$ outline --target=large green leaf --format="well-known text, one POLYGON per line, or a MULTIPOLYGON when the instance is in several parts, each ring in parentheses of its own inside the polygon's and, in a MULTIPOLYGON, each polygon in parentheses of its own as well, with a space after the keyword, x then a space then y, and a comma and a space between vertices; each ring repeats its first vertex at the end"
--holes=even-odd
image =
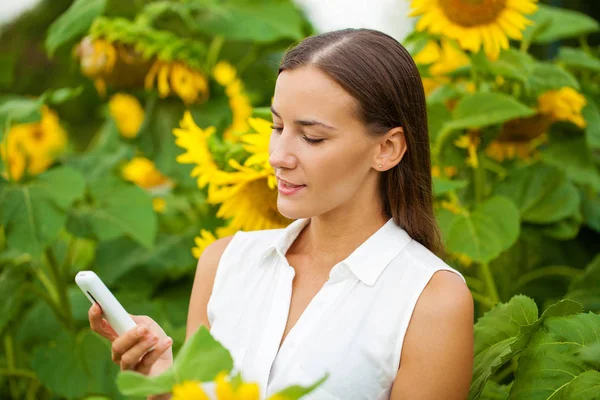
POLYGON ((24 184, 13 184, 0 186, 0 223, 5 225, 8 244, 12 247, 36 256, 40 255, 46 246, 54 240, 63 226, 66 218, 66 210, 76 199, 81 198, 84 192, 84 184, 82 176, 74 169, 67 167, 59 167, 48 171, 38 176, 33 180, 24 184))
POLYGON ((48 53, 52 56, 57 48, 68 41, 74 39, 88 30, 95 18, 103 13, 107 2, 106 0, 76 0, 64 14, 63 14, 49 27, 45 45, 48 53))
POLYGON ((144 273, 157 277, 184 271, 189 272, 189 267, 195 266, 195 260, 192 256, 190 250, 193 245, 193 237, 199 234, 197 228, 191 226, 189 230, 178 235, 159 233, 157 237, 156 244, 150 251, 130 239, 125 237, 110 241, 101 242, 98 247, 95 270, 102 278, 107 285, 113 285, 125 274, 137 267, 144 266, 144 273))
POLYGON ((557 222, 547 225, 541 227, 540 232, 549 237, 559 240, 567 240, 574 239, 577 235, 583 222, 583 217, 581 211, 578 209, 575 213, 557 222))
POLYGON ((499 124, 512 119, 526 117, 534 115, 535 111, 507 95, 496 93, 489 93, 480 92, 467 96, 459 102, 453 112, 453 120, 445 125, 444 130, 452 130, 472 128, 480 128, 499 124))
POLYGON ((508 50, 501 52, 497 60, 492 61, 487 58, 483 52, 475 54, 472 58, 474 65, 477 69, 494 77, 499 76, 517 80, 526 83, 534 67, 535 63, 534 59, 529 54, 510 47, 508 50))
POLYGON ((454 214, 442 208, 437 215, 448 249, 455 253, 462 253, 470 257, 473 261, 485 263, 489 262, 511 246, 518 238, 520 227, 519 210, 510 199, 500 196, 496 196, 478 205, 472 211, 459 214, 454 214))
POLYGON ((589 53, 582 50, 578 48, 566 47, 560 47, 559 52, 557 59, 563 64, 569 67, 573 68, 577 68, 588 69, 593 71, 600 72, 600 60, 589 53))
POLYGON ((122 393, 126 395, 139 395, 143 396, 171 392, 173 385, 188 380, 203 382, 212 381, 220 371, 231 371, 233 367, 233 360, 227 349, 214 339, 205 327, 201 326, 185 343, 178 353, 172 366, 161 375, 149 377, 135 372, 125 371, 120 373, 117 380, 117 384, 122 393))
POLYGON ((600 171, 594 162, 586 143, 586 138, 583 136, 553 136, 548 145, 542 152, 542 159, 546 162, 555 166, 564 171, 569 179, 576 183, 584 185, 589 185, 596 190, 600 192, 600 171))
POLYGON ((302 15, 292 2, 284 1, 272 1, 254 2, 233 1, 223 3, 218 12, 206 14, 198 20, 198 29, 210 35, 221 35, 227 40, 251 41, 260 43, 276 41, 282 39, 299 40, 304 37, 303 29, 304 21, 302 15))
POLYGON ((586 268, 584 274, 573 280, 565 297, 582 303, 585 309, 594 312, 600 312, 600 253, 586 268))
POLYGON ((469 395, 469 399, 478 399, 490 377, 505 363, 525 349, 533 336, 538 330, 546 319, 551 317, 571 315, 581 311, 581 306, 575 302, 563 300, 548 307, 538 319, 538 308, 533 300, 523 295, 516 295, 507 304, 499 304, 478 320, 474 327, 475 341, 475 354, 473 376, 469 395))
POLYGON ((4 130, 12 124, 17 123, 23 123, 39 121, 41 118, 41 113, 40 111, 42 103, 37 99, 16 96, 12 96, 8 99, 0 103, 0 141, 3 138, 4 130))
POLYGON ((555 64, 544 62, 538 62, 534 67, 529 78, 528 84, 529 84, 534 93, 539 94, 549 90, 558 89, 564 87, 570 87, 579 90, 580 88, 579 83, 575 77, 560 66, 555 64))
POLYGON ((579 209, 580 199, 578 190, 561 172, 554 167, 538 163, 533 165, 520 168, 512 172, 505 181, 501 182, 496 189, 496 193, 511 198, 520 210, 522 221, 531 223, 542 224, 554 223, 573 214, 579 209))
POLYGON ((134 185, 128 184, 112 176, 109 176, 98 181, 90 183, 89 190, 91 195, 94 200, 93 204, 85 204, 71 211, 69 229, 78 234, 93 232, 99 240, 105 241, 115 239, 124 235, 129 236, 147 248, 152 248, 156 236, 158 227, 157 216, 153 210, 151 197, 142 189, 134 185))
POLYGON ((540 4, 537 12, 529 18, 533 20, 534 24, 525 30, 524 36, 527 41, 533 40, 533 42, 547 44, 562 39, 581 36, 598 31, 600 28, 598 22, 591 17, 581 13, 574 11, 540 4))
POLYGON ((480 400, 505 400, 508 398, 511 386, 512 386, 512 382, 507 385, 501 385, 493 381, 488 380, 482 393, 481 394, 480 400))
POLYGON ((533 400, 562 399, 592 400, 600 397, 600 373, 593 366, 579 361, 576 355, 583 349, 588 348, 600 342, 600 315, 590 313, 572 315, 561 317, 550 317, 543 321, 543 329, 538 329, 525 350, 521 355, 509 399, 521 399, 525 398, 533 400))
POLYGON ((472 381, 470 390, 469 399, 475 399, 479 397, 490 376, 515 354, 515 349, 510 347, 519 339, 521 326, 533 324, 538 318, 538 311, 537 306, 533 300, 525 296, 514 296, 507 304, 499 304, 478 320, 474 327, 475 343, 475 355, 472 381))
POLYGON ((33 351, 31 364, 39 380, 53 392, 70 399, 77 399, 89 394, 106 394, 113 398, 121 398, 117 392, 114 380, 119 367, 110 360, 110 343, 88 330, 75 336, 63 330, 47 344, 38 347, 33 351), (60 362, 52 362, 52 360, 60 360, 60 362))

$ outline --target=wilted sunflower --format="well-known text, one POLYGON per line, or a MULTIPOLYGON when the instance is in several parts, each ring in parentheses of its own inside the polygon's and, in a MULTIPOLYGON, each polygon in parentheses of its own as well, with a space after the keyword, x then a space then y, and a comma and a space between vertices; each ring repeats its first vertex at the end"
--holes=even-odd
POLYGON ((197 102, 202 102, 208 99, 209 93, 208 81, 204 73, 181 62, 169 62, 156 60, 149 71, 145 79, 145 86, 146 90, 152 89, 156 84, 160 98, 165 98, 174 92, 179 97, 188 105, 197 102))
POLYGON ((522 32, 531 22, 523 16, 532 13, 537 9, 536 0, 411 0, 412 11, 409 16, 421 16, 416 26, 417 31, 426 31, 456 39, 463 49, 478 52, 482 46, 488 58, 497 59, 501 49, 509 48, 509 38, 519 40, 523 37, 522 32))

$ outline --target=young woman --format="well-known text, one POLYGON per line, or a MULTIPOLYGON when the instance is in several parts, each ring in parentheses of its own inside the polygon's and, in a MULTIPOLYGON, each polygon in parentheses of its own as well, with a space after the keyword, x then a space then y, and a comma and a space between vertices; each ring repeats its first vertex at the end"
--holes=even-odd
MULTIPOLYGON (((215 242, 200 257, 190 301, 187 329, 188 337, 203 324, 230 350, 245 380, 259 382, 263 398, 291 384, 310 384, 329 373, 327 381, 306 399, 462 400, 468 396, 473 360, 473 300, 461 274, 440 260, 443 250, 433 211, 430 157, 425 98, 419 74, 410 54, 393 38, 374 30, 348 29, 311 36, 286 53, 282 61, 276 84, 272 110, 274 124, 270 145, 270 162, 278 179, 278 208, 281 214, 295 221, 285 229, 242 232, 215 242)), ((147 374, 161 373, 173 362, 169 340, 157 324, 146 316, 135 317, 141 328, 117 338, 95 307, 90 310, 91 327, 113 341, 113 360, 123 368, 147 374), (153 345, 156 350, 141 357, 153 345)))

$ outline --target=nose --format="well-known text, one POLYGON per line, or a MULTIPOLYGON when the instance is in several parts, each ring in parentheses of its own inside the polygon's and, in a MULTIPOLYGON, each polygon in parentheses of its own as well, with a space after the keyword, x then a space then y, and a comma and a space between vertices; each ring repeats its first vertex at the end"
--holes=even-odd
POLYGON ((294 153, 292 140, 291 136, 283 132, 280 134, 275 133, 271 136, 270 143, 270 149, 269 162, 274 169, 282 168, 287 169, 292 169, 296 167, 297 163, 297 158, 294 153))

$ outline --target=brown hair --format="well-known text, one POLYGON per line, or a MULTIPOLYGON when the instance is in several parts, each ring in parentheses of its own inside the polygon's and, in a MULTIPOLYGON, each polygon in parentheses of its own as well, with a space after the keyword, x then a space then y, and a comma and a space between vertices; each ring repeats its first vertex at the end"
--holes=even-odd
POLYGON ((358 101, 358 115, 373 135, 382 135, 394 127, 402 126, 408 149, 399 165, 381 174, 381 194, 384 201, 384 214, 391 218, 413 238, 438 255, 443 256, 444 251, 440 233, 433 211, 433 202, 430 155, 425 96, 420 75, 414 62, 407 50, 395 39, 379 31, 367 29, 344 29, 308 37, 286 52, 279 67, 279 73, 309 65, 319 68, 339 84, 358 101))

